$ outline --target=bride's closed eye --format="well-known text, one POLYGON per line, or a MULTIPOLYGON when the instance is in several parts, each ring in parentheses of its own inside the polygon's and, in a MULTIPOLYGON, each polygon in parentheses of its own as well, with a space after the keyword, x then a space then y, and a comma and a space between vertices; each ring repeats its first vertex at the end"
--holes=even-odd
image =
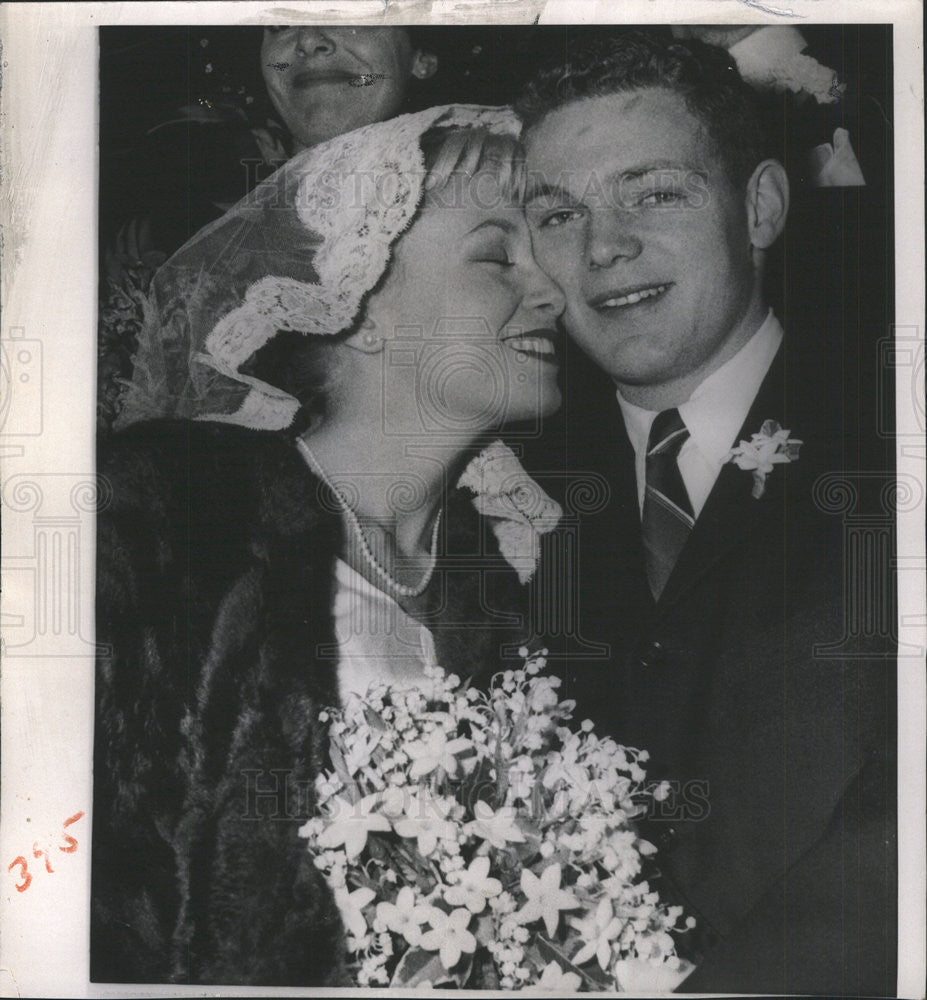
POLYGON ((514 263, 504 251, 499 253, 488 253, 475 258, 475 263, 493 264, 505 267, 513 267, 514 263))
POLYGON ((513 255, 507 243, 502 240, 493 240, 482 243, 473 248, 471 259, 476 263, 497 265, 503 267, 510 267, 514 265, 513 255))

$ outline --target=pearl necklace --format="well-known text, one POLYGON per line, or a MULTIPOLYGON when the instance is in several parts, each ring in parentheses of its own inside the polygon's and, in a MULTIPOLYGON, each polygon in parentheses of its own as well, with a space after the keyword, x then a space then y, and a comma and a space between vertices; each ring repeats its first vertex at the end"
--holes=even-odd
POLYGON ((362 527, 352 507, 348 504, 339 490, 334 486, 304 439, 300 436, 296 443, 311 468, 327 487, 331 490, 348 519, 361 548, 362 553, 367 564, 388 587, 400 596, 409 597, 417 597, 424 593, 432 578, 437 563, 437 542, 443 510, 439 510, 433 526, 430 554, 430 563, 418 585, 413 587, 400 583, 379 562, 369 546, 362 527))

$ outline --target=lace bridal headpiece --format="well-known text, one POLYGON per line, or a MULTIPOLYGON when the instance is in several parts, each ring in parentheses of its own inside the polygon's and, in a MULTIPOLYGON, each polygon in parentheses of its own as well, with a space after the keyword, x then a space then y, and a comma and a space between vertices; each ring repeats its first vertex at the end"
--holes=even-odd
POLYGON ((156 417, 209 418, 269 431, 289 427, 300 405, 289 393, 242 371, 242 366, 280 331, 332 336, 353 326, 364 296, 377 284, 387 267, 392 244, 409 225, 422 201, 425 173, 420 137, 433 126, 481 127, 495 133, 517 135, 521 126, 510 109, 454 105, 434 108, 358 129, 297 155, 218 220, 200 231, 163 265, 156 274, 117 427, 156 417))
MULTIPOLYGON (((521 124, 510 109, 457 105, 434 108, 361 128, 297 155, 221 218, 198 233, 156 272, 117 428, 147 419, 170 417, 219 420, 263 430, 283 430, 291 425, 301 405, 291 394, 243 370, 250 358, 280 331, 331 336, 354 326, 365 295, 376 286, 388 266, 392 245, 411 222, 423 198, 426 173, 420 139, 433 126, 479 127, 494 133, 518 136, 521 124)), ((525 583, 532 577, 538 557, 540 536, 556 527, 561 508, 525 473, 514 454, 501 442, 494 442, 469 464, 459 484, 472 492, 474 505, 490 521, 502 553, 525 583)))

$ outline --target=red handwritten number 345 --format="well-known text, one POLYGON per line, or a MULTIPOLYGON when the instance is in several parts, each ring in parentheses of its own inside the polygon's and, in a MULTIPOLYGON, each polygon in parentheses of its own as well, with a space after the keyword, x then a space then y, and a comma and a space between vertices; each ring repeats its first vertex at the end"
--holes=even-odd
MULTIPOLYGON (((21 882, 14 887, 19 892, 23 892, 30 886, 33 876, 28 870, 28 865, 24 856, 19 856, 10 863, 7 870, 12 871, 14 867, 19 866, 21 882)), ((78 847, 78 841, 72 836, 65 832, 64 837, 67 846, 59 846, 59 851, 66 853, 74 853, 78 847)), ((53 873, 54 869, 51 867, 48 852, 39 850, 37 841, 33 845, 33 858, 41 858, 44 854, 45 862, 45 868, 48 873, 53 873)), ((65 829, 83 817, 84 813, 81 811, 64 821, 63 828, 65 829)))

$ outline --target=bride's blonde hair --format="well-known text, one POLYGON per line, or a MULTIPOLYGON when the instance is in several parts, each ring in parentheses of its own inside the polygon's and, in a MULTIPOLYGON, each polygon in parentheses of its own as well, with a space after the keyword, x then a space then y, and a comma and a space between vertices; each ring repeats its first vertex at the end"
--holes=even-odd
MULTIPOLYGON (((466 182, 480 174, 488 174, 496 181, 498 196, 510 204, 521 204, 524 199, 526 180, 523 148, 516 137, 477 127, 437 127, 426 130, 421 139, 425 176, 423 185, 425 193, 409 229, 421 211, 436 207, 453 207, 457 180, 466 182)), ((363 311, 354 325, 332 336, 316 337, 294 332, 280 333, 256 353, 242 369, 287 392, 300 401, 301 410, 290 430, 300 434, 317 415, 324 413, 327 393, 332 383, 333 365, 337 353, 331 348, 355 332, 362 317, 363 311)), ((394 258, 385 271, 378 286, 388 279, 396 263, 394 258)))

